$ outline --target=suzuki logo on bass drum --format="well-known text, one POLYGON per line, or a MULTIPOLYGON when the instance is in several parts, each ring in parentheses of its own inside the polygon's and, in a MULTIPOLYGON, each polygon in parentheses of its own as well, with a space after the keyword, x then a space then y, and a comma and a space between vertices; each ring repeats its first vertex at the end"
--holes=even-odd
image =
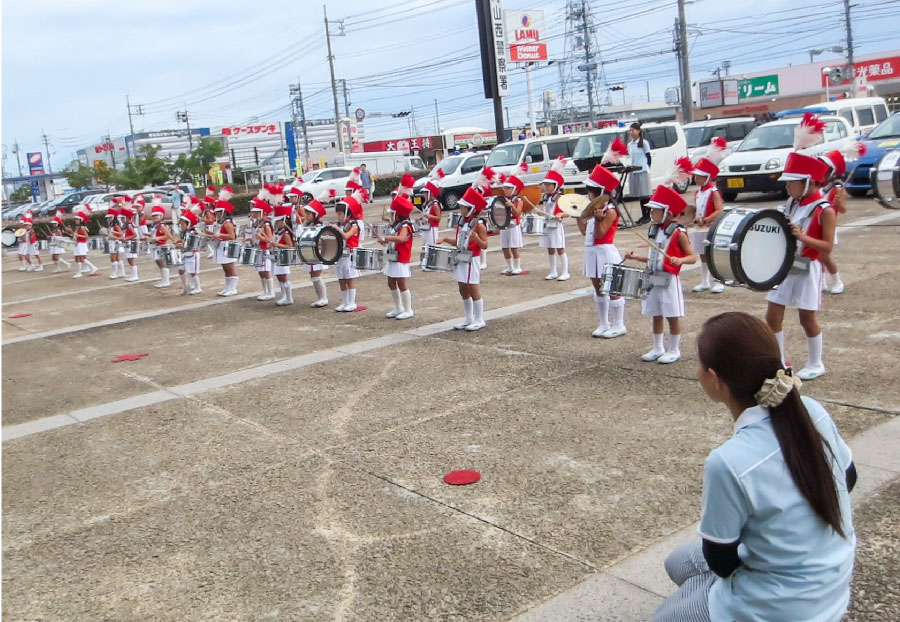
POLYGON ((750 231, 756 232, 769 233, 779 233, 783 230, 781 226, 776 224, 769 224, 757 223, 751 226, 750 231))

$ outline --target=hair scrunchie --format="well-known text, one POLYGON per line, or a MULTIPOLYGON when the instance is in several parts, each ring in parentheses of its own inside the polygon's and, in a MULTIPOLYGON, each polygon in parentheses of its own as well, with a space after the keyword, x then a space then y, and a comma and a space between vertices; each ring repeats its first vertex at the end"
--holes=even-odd
POLYGON ((780 405, 788 394, 793 388, 799 389, 802 384, 799 378, 794 377, 784 369, 779 369, 774 378, 766 379, 761 388, 755 393, 755 399, 760 406, 767 407, 774 407, 780 405))

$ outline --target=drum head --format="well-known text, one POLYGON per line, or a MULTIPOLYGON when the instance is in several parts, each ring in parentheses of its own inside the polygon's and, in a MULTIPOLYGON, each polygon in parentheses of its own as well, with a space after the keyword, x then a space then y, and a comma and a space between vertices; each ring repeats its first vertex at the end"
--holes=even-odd
POLYGON ((314 251, 319 262, 326 265, 331 265, 337 263, 340 259, 343 253, 344 241, 342 234, 335 228, 330 226, 326 226, 321 228, 316 236, 315 241, 314 251))
POLYGON ((497 199, 494 200, 489 211, 489 217, 492 224, 498 229, 505 229, 509 227, 512 218, 510 209, 497 199))
MULTIPOLYGON (((737 244, 737 249, 730 252, 730 267, 736 279, 751 289, 759 291, 767 291, 779 284, 786 278, 793 263, 796 250, 796 241, 790 230, 790 223, 783 213, 774 209, 763 209, 748 215, 740 221, 732 237, 732 244, 737 244)), ((708 243, 706 246, 707 262, 712 249, 718 223, 728 213, 724 213, 711 228, 707 236, 708 243)), ((709 262, 710 270, 716 278, 722 280, 713 267, 715 263, 709 262)))
POLYGON ((885 153, 871 170, 870 175, 874 195, 877 201, 884 207, 890 209, 900 209, 900 150, 892 150, 885 153))
POLYGON ((11 228, 7 228, 2 230, 2 245, 8 248, 16 245, 16 237, 14 232, 11 228))

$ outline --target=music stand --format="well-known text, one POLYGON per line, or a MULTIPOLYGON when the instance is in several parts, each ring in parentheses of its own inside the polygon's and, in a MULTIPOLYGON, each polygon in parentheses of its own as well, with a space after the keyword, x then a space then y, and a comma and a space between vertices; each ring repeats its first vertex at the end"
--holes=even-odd
POLYGON ((635 166, 619 166, 613 167, 609 167, 611 171, 616 172, 620 174, 620 183, 614 192, 614 202, 619 207, 619 211, 622 221, 620 228, 625 229, 635 227, 636 223, 629 211, 624 201, 624 189, 630 173, 641 170, 641 167, 635 166))

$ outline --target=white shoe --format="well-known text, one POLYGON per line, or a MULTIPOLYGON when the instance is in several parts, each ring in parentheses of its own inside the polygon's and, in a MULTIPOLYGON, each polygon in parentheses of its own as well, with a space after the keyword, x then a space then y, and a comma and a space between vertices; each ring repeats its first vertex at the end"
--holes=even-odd
POLYGON ((356 310, 358 307, 355 303, 353 304, 346 305, 343 311, 347 312, 351 312, 356 310))
POLYGON ((813 367, 805 366, 797 373, 797 377, 801 380, 806 381, 820 377, 826 373, 826 369, 823 364, 822 366, 813 367))
POLYGON ((31 266, 22 266, 17 270, 20 271, 28 271, 30 267, 31 266))
POLYGON ((605 328, 601 326, 600 326, 591 333, 591 337, 598 338, 603 337, 605 333, 609 330, 609 328, 605 328))
MULTIPOLYGON (((59 273, 63 271, 62 269, 57 266, 55 270, 52 272, 56 273, 59 273)), ((114 278, 113 276, 112 278, 114 278)))
POLYGON ((190 291, 190 295, 194 295, 202 293, 202 289, 198 287, 190 291))
POLYGON ((126 280, 124 281, 131 282, 136 282, 139 280, 138 277, 128 277, 124 279, 126 280))
POLYGON ((474 322, 465 327, 465 330, 472 332, 477 331, 485 327, 487 323, 481 322, 474 322))
POLYGON ((310 304, 310 307, 315 308, 322 308, 327 306, 328 305, 328 301, 324 299, 320 300, 317 300, 310 304))
POLYGON ((523 271, 521 269, 515 268, 517 269, 513 269, 510 273, 512 275, 518 275, 522 274, 523 271))
POLYGON ((341 304, 335 307, 334 311, 337 312, 341 312, 345 311, 347 305, 345 303, 341 303, 341 304))
POLYGON ((453 328, 455 330, 466 330, 467 328, 470 324, 464 323, 459 323, 461 324, 454 325, 453 328))
POLYGON ((619 327, 613 327, 605 331, 600 337, 607 339, 611 339, 627 334, 627 329, 623 326, 619 327))
POLYGON ((44 271, 44 269, 43 265, 40 265, 35 268, 34 267, 34 271, 44 271))
POLYGON ((705 291, 709 289, 709 287, 701 283, 702 284, 696 285, 698 286, 693 287, 691 291, 695 293, 699 293, 705 291))
POLYGON ((514 271, 510 268, 508 267, 504 269, 503 269, 500 274, 502 275, 506 275, 511 273, 514 271))
POLYGON ((392 319, 397 318, 402 312, 403 311, 397 310, 396 309, 386 313, 386 317, 392 319))
POLYGON ((166 282, 161 282, 156 284, 154 287, 157 288, 163 288, 168 287, 172 284, 168 281, 164 281, 166 282))
POLYGON ((110 274, 108 278, 111 279, 115 279, 119 278, 119 277, 118 273, 114 271, 112 274, 110 274))
POLYGON ((653 362, 657 360, 665 354, 665 352, 658 350, 652 349, 641 356, 641 360, 647 362, 653 362))
POLYGON ((548 274, 545 278, 545 280, 555 280, 560 276, 555 272, 548 274))
POLYGON ((844 285, 842 281, 838 280, 829 290, 829 294, 836 295, 844 293, 844 285))
POLYGON ((396 319, 401 320, 409 319, 413 317, 414 317, 414 313, 411 311, 404 311, 396 316, 395 315, 396 319))
POLYGON ((78 278, 82 278, 82 274, 80 271, 75 274, 74 274, 72 278, 74 279, 78 278))
POLYGON ((571 277, 572 276, 568 273, 566 273, 558 277, 557 281, 566 281, 570 279, 571 277))
POLYGON ((28 272, 30 272, 35 271, 35 267, 30 265, 26 268, 27 273, 28 272))
POLYGON ((207 256, 205 257, 208 259, 210 259, 214 257, 214 252, 208 252, 207 256))
POLYGON ((239 293, 235 290, 229 290, 221 294, 224 297, 228 297, 233 296, 238 294, 239 293))
POLYGON ((266 301, 273 300, 275 296, 273 295, 275 294, 263 293, 255 298, 259 301, 266 301))
POLYGON ((88 275, 88 276, 92 276, 94 274, 98 271, 98 269, 97 267, 93 267, 90 271, 88 275))
POLYGON ((657 363, 664 364, 668 364, 673 363, 681 359, 681 355, 680 350, 675 352, 667 352, 665 353, 657 359, 657 363))
POLYGON ((712 287, 710 291, 712 292, 710 293, 716 294, 721 293, 725 291, 725 288, 724 283, 720 282, 716 282, 712 287))

